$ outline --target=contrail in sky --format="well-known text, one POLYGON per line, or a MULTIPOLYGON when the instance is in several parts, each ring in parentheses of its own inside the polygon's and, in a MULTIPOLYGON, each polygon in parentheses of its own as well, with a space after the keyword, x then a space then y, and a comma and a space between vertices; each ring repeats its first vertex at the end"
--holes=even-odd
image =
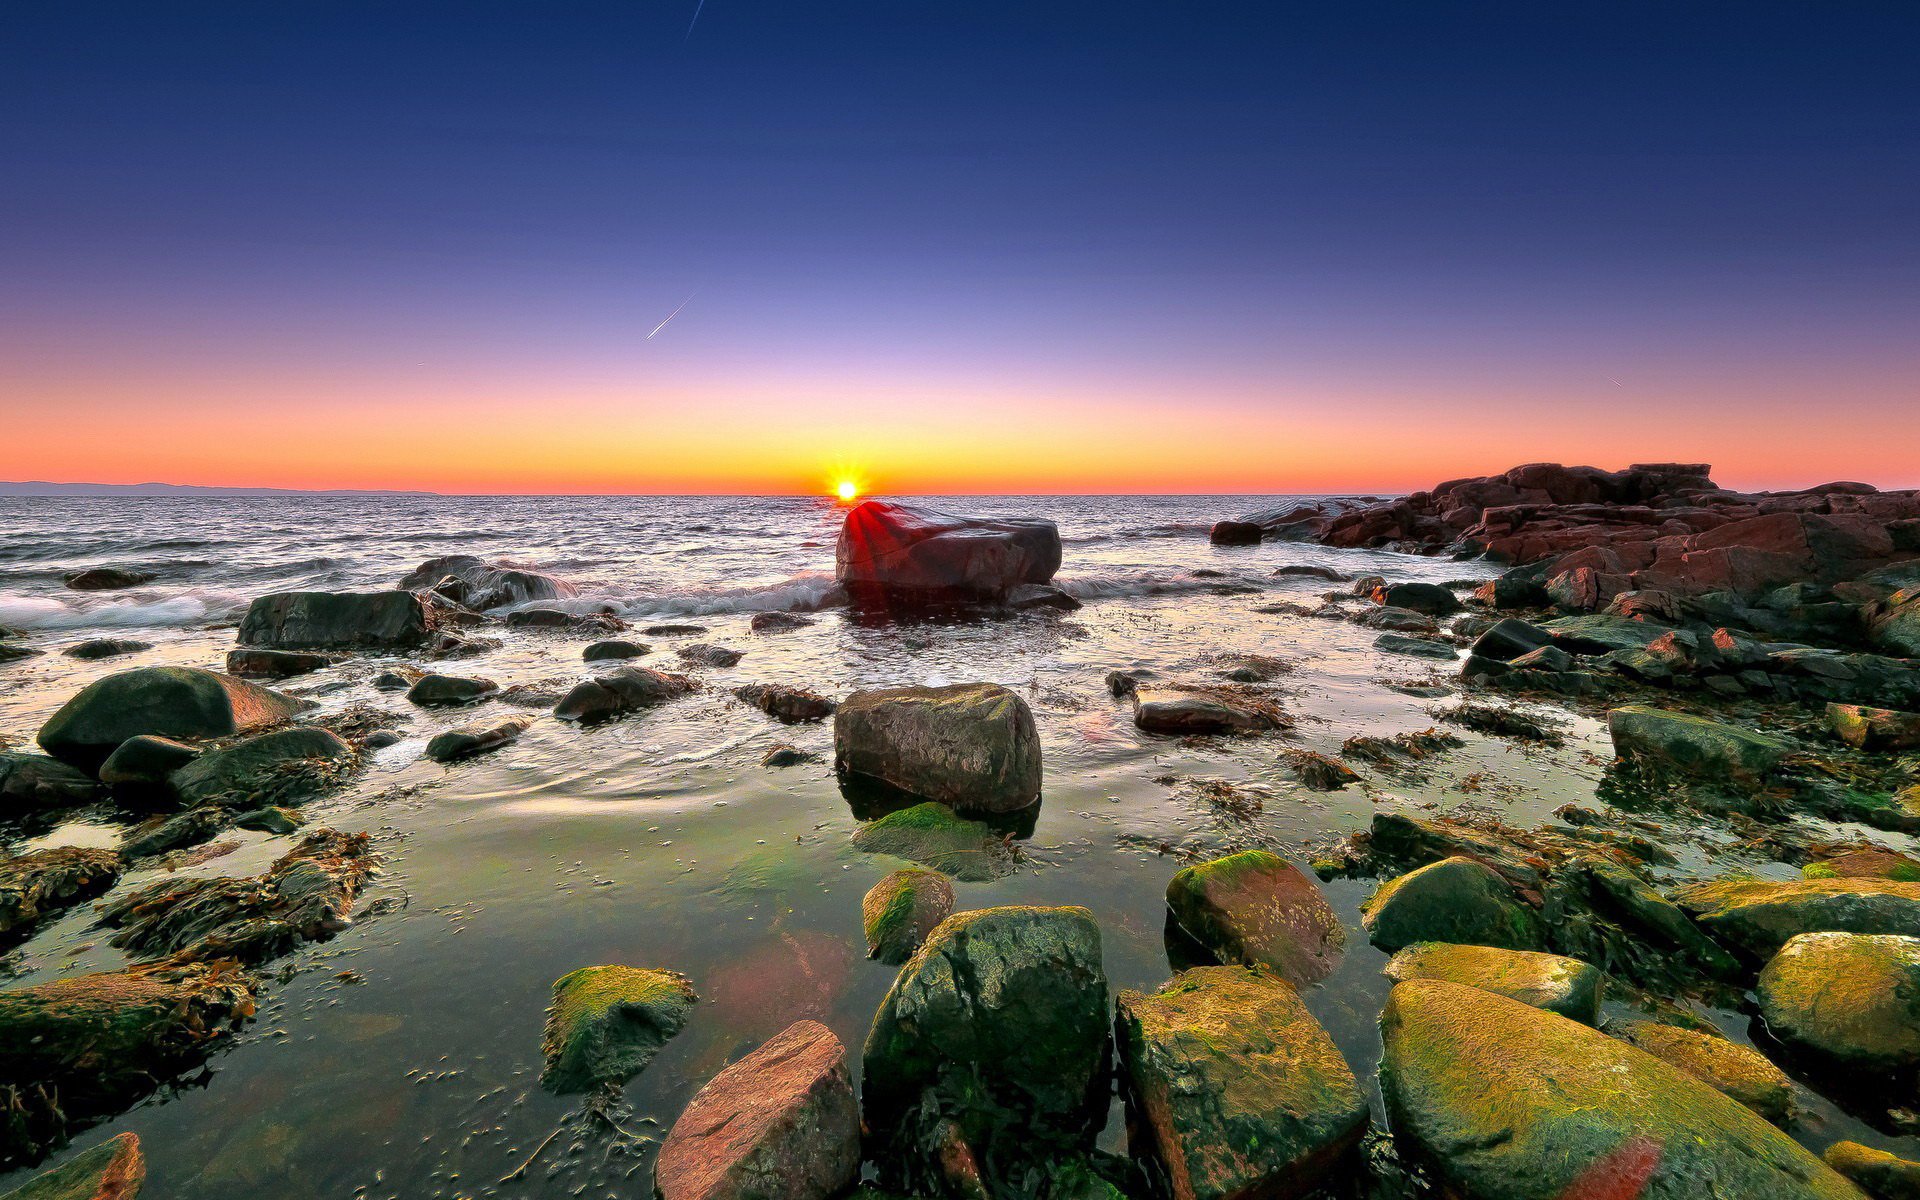
POLYGON ((650 340, 668 324, 691 300, 696 293, 690 293, 687 298, 648 334, 646 340, 650 340))
POLYGON ((704 7, 704 0, 698 0, 696 9, 685 36, 683 39, 683 44, 690 39, 693 30, 704 7))

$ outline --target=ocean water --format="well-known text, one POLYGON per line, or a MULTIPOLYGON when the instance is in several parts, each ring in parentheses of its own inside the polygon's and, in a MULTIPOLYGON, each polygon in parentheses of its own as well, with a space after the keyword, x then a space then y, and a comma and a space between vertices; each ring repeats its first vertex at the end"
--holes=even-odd
MULTIPOLYGON (((199 1078, 83 1135, 76 1148, 129 1128, 146 1142, 152 1200, 337 1197, 632 1196, 646 1193, 652 1145, 706 1078, 791 1022, 809 1016, 833 1027, 855 1056, 894 971, 865 959, 858 908, 864 891, 901 862, 860 854, 849 843, 859 824, 831 773, 831 725, 782 726, 729 696, 738 682, 791 682, 838 696, 860 686, 992 680, 1019 690, 1034 708, 1045 755, 1044 802, 1012 876, 958 887, 958 905, 1085 904, 1098 916, 1112 986, 1152 988, 1168 978, 1163 888, 1184 862, 1258 844, 1304 860, 1369 823, 1375 811, 1486 813, 1532 827, 1568 801, 1590 804, 1610 751, 1599 723, 1565 711, 1566 745, 1534 749, 1462 731, 1465 747, 1331 794, 1302 789, 1279 758, 1290 747, 1336 752, 1345 737, 1428 728, 1437 702, 1395 688, 1456 683, 1452 664, 1382 653, 1372 629, 1257 609, 1281 600, 1312 602, 1329 583, 1273 572, 1291 563, 1435 582, 1489 576, 1487 565, 1285 544, 1214 548, 1204 534, 1214 520, 1289 502, 1289 497, 967 497, 932 502, 977 515, 1044 515, 1059 522, 1066 546, 1060 583, 1084 608, 936 624, 856 622, 826 600, 842 508, 809 498, 365 498, 0 500, 0 621, 47 655, 0 667, 0 738, 22 745, 57 706, 90 680, 134 664, 220 665, 247 600, 273 590, 387 586, 427 557, 464 552, 535 565, 579 582, 582 606, 608 600, 637 625, 674 619, 706 626, 702 635, 652 636, 647 664, 682 670, 675 646, 714 641, 746 652, 735 668, 694 671, 710 687, 635 718, 583 730, 498 700, 455 712, 418 710, 369 683, 399 659, 361 658, 282 685, 330 709, 371 703, 403 734, 347 786, 307 805, 314 823, 373 834, 387 867, 359 907, 379 913, 273 967, 261 1015, 199 1078), (538 1088, 540 1026, 554 978, 603 961, 669 968, 691 975, 701 999, 690 1025, 626 1091, 612 1124, 538 1088), (1243 653, 1289 662, 1273 689, 1298 723, 1288 734, 1175 740, 1142 734, 1102 683, 1110 669, 1146 666, 1173 680, 1208 680, 1243 653), (536 718, 516 745, 449 768, 420 757, 431 734, 477 716, 514 712, 536 718), (79 594, 60 585, 63 570, 115 564, 157 572, 154 584, 122 592, 79 594), (152 649, 96 663, 67 659, 61 647, 103 633, 151 642, 152 649), (776 741, 820 753, 821 761, 778 771, 759 765, 776 741), (777 635, 750 632, 752 614, 808 612, 813 624, 777 635), (1221 806, 1208 799, 1208 781, 1231 782, 1255 802, 1221 806)), ((1384 956, 1367 946, 1357 918, 1370 881, 1331 881, 1325 889, 1352 934, 1343 965, 1306 997, 1364 1079, 1376 1067, 1384 956)), ((447 669, 558 690, 587 675, 581 635, 489 628, 501 647, 447 669)), ((0 962, 10 985, 120 965, 87 906, 50 923, 0 962)), ((126 818, 101 808, 49 828, 0 828, 4 850, 117 842, 126 818)), ((191 874, 251 874, 265 868, 287 840, 245 832, 191 874)), ((1724 833, 1672 827, 1676 877, 1705 870, 1699 851, 1724 833)), ((1850 1125, 1810 1095, 1797 1134, 1816 1147, 1850 1125)), ((1732 1036, 1745 1037, 1744 1017, 1709 1013, 1732 1036)), ((1125 1146, 1117 1110, 1102 1144, 1125 1146)))

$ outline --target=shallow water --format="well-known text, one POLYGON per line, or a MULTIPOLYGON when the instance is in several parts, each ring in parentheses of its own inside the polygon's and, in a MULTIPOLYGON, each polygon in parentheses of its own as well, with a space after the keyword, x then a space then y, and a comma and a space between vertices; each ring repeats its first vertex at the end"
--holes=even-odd
MULTIPOLYGON (((523 711, 538 719, 516 745, 447 769, 419 757, 428 736, 478 714, 419 710, 369 684, 393 659, 359 659, 283 685, 331 709, 369 701, 390 712, 406 740, 377 753, 353 784, 307 806, 315 823, 373 832, 388 865, 359 907, 391 908, 273 967, 262 1014, 196 1085, 79 1136, 82 1148, 121 1128, 143 1136, 154 1198, 635 1196, 648 1187, 649 1145, 715 1070, 798 1018, 820 1018, 857 1052, 894 971, 865 960, 858 909, 863 892, 899 862, 853 851, 854 819, 831 774, 831 724, 784 727, 727 694, 741 681, 795 682, 837 696, 862 685, 997 680, 1032 703, 1045 747, 1045 800, 1017 874, 991 884, 956 884, 962 909, 1005 903, 1086 904, 1099 918, 1113 987, 1154 988, 1170 974, 1163 937, 1164 885, 1186 858, 1264 844, 1300 860, 1367 824, 1376 810, 1489 812, 1519 826, 1538 825, 1569 800, 1591 805, 1611 749, 1597 721, 1569 713, 1566 745, 1533 749, 1463 731, 1464 748, 1399 772, 1366 768, 1367 785, 1325 795, 1301 788, 1277 759, 1290 746, 1334 752, 1346 736, 1427 728, 1435 702, 1390 690, 1389 682, 1446 681, 1452 667, 1374 650, 1375 632, 1351 624, 1253 611, 1281 599, 1311 600, 1328 583, 1271 573, 1296 562, 1433 582, 1490 574, 1484 565, 1282 544, 1220 549, 1204 538, 1213 519, 1285 503, 1289 497, 969 498, 941 503, 982 515, 1048 515, 1067 541, 1061 584, 1088 603, 1080 611, 957 624, 864 625, 831 608, 801 630, 756 636, 746 628, 753 611, 814 609, 827 593, 840 508, 805 498, 0 499, 0 620, 46 651, 104 632, 155 642, 152 650, 90 664, 51 654, 0 668, 0 736, 25 744, 48 714, 88 680, 137 664, 220 665, 245 600, 273 589, 386 586, 427 557, 461 551, 531 563, 582 583, 581 605, 611 599, 633 621, 696 617, 707 634, 650 638, 649 664, 679 670, 673 646, 707 640, 746 651, 736 668, 696 671, 712 688, 635 718, 584 731, 493 700, 478 715, 523 711), (626 1091, 625 1138, 579 1118, 579 1101, 538 1089, 540 1027, 554 978, 600 961, 672 968, 692 976, 702 999, 689 1026, 626 1091), (1180 741, 1141 734, 1102 684, 1107 670, 1143 665, 1174 679, 1206 680, 1233 651, 1276 656, 1296 664, 1276 685, 1299 724, 1289 735, 1180 741), (160 572, 153 586, 91 596, 61 588, 61 571, 106 563, 160 572), (1225 812, 1193 793, 1206 778, 1252 785, 1260 812, 1225 812), (822 762, 769 771, 760 756, 779 740, 821 753, 822 762), (502 1184, 558 1129, 525 1174, 502 1184)), ((1364 1078, 1377 1062, 1383 959, 1358 932, 1357 907, 1373 883, 1335 880, 1325 888, 1354 935, 1343 966, 1306 998, 1364 1078)), ((558 688, 586 675, 580 635, 487 628, 503 647, 448 670, 558 688)), ((85 907, 51 923, 2 961, 17 983, 119 965, 85 907)), ((1673 826, 1674 875, 1788 869, 1741 860, 1723 830, 1673 826)), ((108 813, 45 831, 4 833, 9 850, 118 840, 108 813)), ((188 870, 204 874, 257 873, 287 841, 244 832, 231 852, 188 870)), ((1807 1092, 1795 1134, 1817 1148, 1843 1133, 1886 1145, 1807 1092)), ((1745 1037, 1744 1017, 1710 1012, 1732 1036, 1745 1037)), ((1103 1144, 1124 1145, 1118 1119, 1103 1144)))

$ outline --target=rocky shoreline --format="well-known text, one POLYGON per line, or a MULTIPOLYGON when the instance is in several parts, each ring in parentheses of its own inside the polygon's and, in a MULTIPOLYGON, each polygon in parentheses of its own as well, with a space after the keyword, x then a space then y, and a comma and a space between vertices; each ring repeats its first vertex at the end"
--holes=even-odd
MULTIPOLYGON (((1269 740, 1310 792, 1453 753, 1460 728, 1522 744, 1551 743, 1555 708, 1605 719, 1615 753, 1597 799, 1530 830, 1477 818, 1376 812, 1368 828, 1304 864, 1259 847, 1167 871, 1168 978, 1151 990, 1111 988, 1098 913, 1077 905, 966 905, 954 886, 1010 876, 1048 789, 1035 712, 1021 692, 991 683, 859 689, 837 697, 786 684, 746 683, 726 693, 780 725, 832 724, 834 769, 861 824, 852 846, 908 865, 877 883, 862 906, 869 954, 899 970, 856 1057, 824 1025, 802 1018, 717 1073, 663 1139, 654 1184, 664 1200, 905 1196, 1083 1198, 1456 1195, 1467 1197, 1913 1196, 1920 1163, 1846 1140, 1817 1156, 1788 1134, 1797 1087, 1822 1095, 1892 1141, 1920 1134, 1920 862, 1847 830, 1920 831, 1920 495, 1848 484, 1756 497, 1715 488, 1704 465, 1655 463, 1612 472, 1537 464, 1388 501, 1289 509, 1216 526, 1217 545, 1285 539, 1503 562, 1499 579, 1449 586, 1318 572, 1325 594, 1284 611, 1376 630, 1379 651, 1428 664, 1459 697, 1431 730, 1347 737, 1337 756, 1291 748, 1285 661, 1244 654, 1209 678, 1117 665, 1103 685, 1143 738, 1269 740), (1337 971, 1356 937, 1389 956, 1377 1096, 1301 999, 1337 971), (1675 813, 1704 814, 1799 876, 1666 882, 1674 851, 1660 823, 1675 813), (1690 1013, 1702 1003, 1752 1014, 1754 1046, 1726 1039, 1690 1013), (1376 880, 1351 932, 1325 897, 1333 881, 1376 880), (1099 1145, 1113 1101, 1125 1110, 1126 1156, 1099 1145), (1830 822, 1831 836, 1811 838, 1801 814, 1830 822)), ((672 671, 636 665, 652 649, 614 612, 581 610, 573 584, 547 573, 458 555, 427 562, 388 591, 274 593, 252 602, 224 669, 143 666, 102 676, 40 727, 40 750, 0 752, 0 820, 36 822, 103 801, 141 814, 116 850, 57 847, 0 860, 0 938, 26 939, 41 920, 91 902, 129 967, 0 991, 0 1163, 25 1165, 208 1059, 272 988, 264 965, 344 932, 381 859, 365 835, 304 826, 303 806, 341 787, 393 733, 394 716, 355 707, 316 715, 310 702, 268 685, 367 656, 401 659, 381 682, 423 712, 511 699, 580 730, 685 701, 743 652, 710 641, 679 645, 672 671), (457 673, 453 664, 511 632, 587 638, 587 677, 562 690, 457 673), (193 853, 235 827, 269 831, 288 847, 261 876, 168 880, 115 894, 128 869, 193 853)), ((869 501, 850 512, 837 555, 845 598, 860 621, 986 621, 1075 603, 1051 585, 1063 554, 1050 522, 982 521, 869 501)), ((543 1042, 548 1090, 605 1106, 700 1012, 702 982, 668 962, 586 963, 556 982, 543 1042)), ((521 738, 533 716, 474 720, 436 736, 426 753, 452 770, 521 738)), ((98 1169, 129 1197, 139 1185, 139 1147, 115 1140, 59 1169, 98 1169)), ((1214 803, 1259 803, 1227 785, 1214 803)))

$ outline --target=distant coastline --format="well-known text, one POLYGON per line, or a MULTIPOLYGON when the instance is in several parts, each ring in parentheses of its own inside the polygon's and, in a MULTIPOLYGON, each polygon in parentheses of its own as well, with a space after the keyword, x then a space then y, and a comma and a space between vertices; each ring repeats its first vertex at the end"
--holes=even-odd
POLYGON ((230 487, 172 484, 153 482, 134 484, 66 483, 42 481, 0 481, 0 497, 69 497, 102 496, 162 497, 173 496, 210 497, 351 496, 435 496, 441 493, 422 490, 357 489, 304 489, 261 487, 230 487))

